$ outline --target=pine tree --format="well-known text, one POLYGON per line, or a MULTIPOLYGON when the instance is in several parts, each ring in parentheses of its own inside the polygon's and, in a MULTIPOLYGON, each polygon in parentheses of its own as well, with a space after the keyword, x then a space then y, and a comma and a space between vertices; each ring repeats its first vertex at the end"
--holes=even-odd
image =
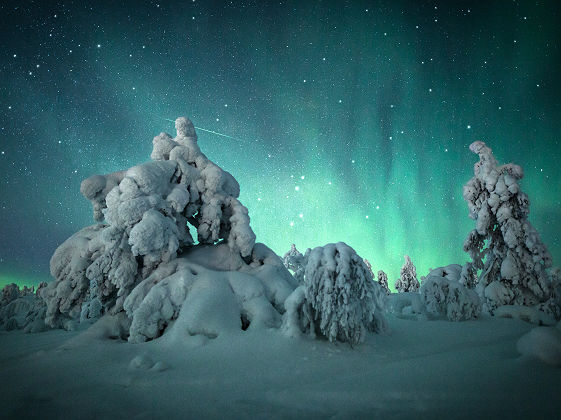
POLYGON ((417 278, 416 269, 409 256, 406 255, 404 256, 405 262, 401 269, 400 276, 396 282, 395 287, 400 293, 405 292, 418 292, 420 284, 417 278))
POLYGON ((473 279, 481 269, 477 282, 477 290, 491 313, 500 305, 522 305, 531 306, 548 301, 552 295, 551 276, 547 269, 551 267, 551 257, 537 232, 527 219, 530 210, 528 196, 520 190, 519 182, 524 175, 521 167, 511 163, 499 166, 490 148, 480 141, 470 144, 470 150, 479 155, 480 160, 474 165, 474 175, 463 188, 463 195, 468 204, 470 218, 476 221, 476 228, 469 233, 464 243, 464 250, 469 253, 471 260, 463 267, 461 281, 468 287, 473 285, 473 279))

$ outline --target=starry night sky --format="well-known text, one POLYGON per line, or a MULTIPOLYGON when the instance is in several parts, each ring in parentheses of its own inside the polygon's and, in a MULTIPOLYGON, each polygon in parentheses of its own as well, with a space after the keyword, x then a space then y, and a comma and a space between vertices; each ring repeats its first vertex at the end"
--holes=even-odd
POLYGON ((48 260, 58 245, 75 231, 93 222, 90 204, 78 193, 81 180, 91 175, 124 169, 149 159, 153 137, 164 130, 175 136, 171 119, 186 115, 199 127, 237 137, 230 139, 199 131, 199 144, 206 155, 237 178, 258 239, 282 255, 294 243, 301 249, 344 240, 373 265, 388 272, 392 286, 408 253, 422 276, 431 268, 468 260, 462 249, 463 239, 473 226, 461 190, 478 158, 467 149, 472 141, 485 140, 501 163, 514 162, 526 169, 522 186, 532 201, 530 218, 551 251, 556 265, 561 264, 561 144, 561 77, 561 3, 557 1, 375 1, 228 2, 192 0, 174 3, 134 1, 125 6, 116 1, 5 2, 0 3, 0 174, 0 286, 10 281, 31 285, 49 278, 48 260))

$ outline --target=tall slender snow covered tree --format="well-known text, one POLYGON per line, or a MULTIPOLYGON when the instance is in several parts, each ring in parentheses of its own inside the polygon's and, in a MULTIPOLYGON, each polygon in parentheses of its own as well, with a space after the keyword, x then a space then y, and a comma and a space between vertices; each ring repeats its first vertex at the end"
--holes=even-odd
POLYGON ((377 275, 378 277, 378 282, 387 295, 391 294, 391 292, 388 285, 388 278, 387 274, 383 271, 379 270, 377 275))
POLYGON ((470 232, 464 243, 464 250, 469 253, 471 260, 462 269, 461 282, 469 286, 479 270, 477 290, 485 302, 486 309, 492 313, 500 305, 522 305, 531 306, 547 302, 552 294, 551 278, 548 270, 552 263, 550 255, 535 229, 528 220, 529 208, 529 197, 520 189, 519 182, 524 175, 521 167, 511 163, 499 166, 490 148, 480 141, 470 144, 470 150, 479 155, 479 160, 474 166, 474 175, 463 188, 463 196, 469 206, 469 215, 476 223, 476 228, 470 232))
POLYGON ((418 292, 420 284, 417 278, 416 268, 408 255, 404 255, 405 262, 401 269, 400 276, 396 282, 395 287, 400 293, 405 292, 418 292))

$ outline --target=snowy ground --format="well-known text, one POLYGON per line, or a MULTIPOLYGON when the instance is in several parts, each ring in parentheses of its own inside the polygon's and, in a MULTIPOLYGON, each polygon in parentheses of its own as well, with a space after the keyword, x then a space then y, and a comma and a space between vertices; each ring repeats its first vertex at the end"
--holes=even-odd
POLYGON ((20 331, 0 333, 0 403, 3 418, 78 418, 82 419, 123 418, 365 418, 557 418, 561 409, 561 370, 521 355, 516 350, 516 341, 534 327, 519 320, 491 318, 455 323, 444 321, 417 321, 389 317, 391 332, 385 335, 369 335, 365 343, 353 349, 346 345, 334 345, 325 341, 288 339, 275 330, 248 332, 210 339, 194 336, 182 342, 168 342, 164 338, 142 344, 133 344, 123 341, 97 338, 92 332, 69 332, 58 330, 35 334, 25 334, 20 331))

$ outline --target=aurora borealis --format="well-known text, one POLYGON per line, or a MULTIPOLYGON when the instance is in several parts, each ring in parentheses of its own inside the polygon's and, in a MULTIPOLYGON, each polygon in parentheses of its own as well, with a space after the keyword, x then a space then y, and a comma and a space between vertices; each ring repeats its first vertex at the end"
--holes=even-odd
POLYGON ((175 135, 171 119, 187 115, 197 126, 236 138, 226 138, 199 130, 199 146, 208 157, 233 174, 241 186, 241 202, 248 207, 256 237, 282 256, 294 242, 299 250, 341 240, 349 244, 377 270, 385 269, 393 286, 406 253, 411 256, 420 277, 430 268, 468 260, 461 246, 472 225, 461 191, 478 158, 467 149, 472 141, 485 140, 501 163, 515 162, 526 170, 521 186, 531 199, 531 220, 551 252, 555 265, 561 265, 561 166, 560 40, 561 3, 557 2, 450 1, 228 2, 195 0, 182 2, 132 2, 127 5, 104 1, 64 2, 3 2, 0 6, 0 169, 2 176, 0 219, 0 286, 11 281, 31 285, 49 278, 48 261, 57 246, 79 228, 93 223, 90 205, 78 192, 81 180, 93 174, 122 170, 149 159, 153 137, 163 130, 175 135))

